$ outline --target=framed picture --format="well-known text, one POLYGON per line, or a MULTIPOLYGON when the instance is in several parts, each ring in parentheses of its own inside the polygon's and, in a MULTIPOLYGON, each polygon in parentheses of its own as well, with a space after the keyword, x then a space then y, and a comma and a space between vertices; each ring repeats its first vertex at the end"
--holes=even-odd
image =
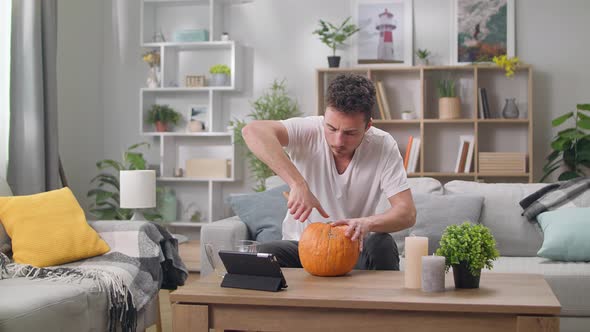
POLYGON ((209 125, 208 122, 209 117, 208 110, 208 105, 197 104, 188 105, 187 116, 187 131, 192 132, 197 132, 206 131, 209 125))
POLYGON ((353 43, 351 65, 355 66, 364 65, 400 65, 411 66, 413 58, 413 0, 353 0, 353 21, 360 29, 352 38, 353 43))
POLYGON ((510 57, 515 56, 515 7, 514 0, 453 0, 451 18, 451 64, 469 64, 475 62, 491 62, 494 56, 505 54, 510 57))

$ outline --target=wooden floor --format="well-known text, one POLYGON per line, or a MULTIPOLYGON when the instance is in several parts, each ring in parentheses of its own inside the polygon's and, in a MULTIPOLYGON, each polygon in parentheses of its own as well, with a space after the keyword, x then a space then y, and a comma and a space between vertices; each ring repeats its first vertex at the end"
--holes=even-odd
MULTIPOLYGON (((179 252, 182 259, 190 273, 187 282, 199 278, 200 276, 198 272, 200 269, 200 244, 198 240, 193 240, 179 245, 179 252)), ((162 332, 172 332, 172 316, 169 296, 170 290, 160 290, 159 294, 162 323, 162 332)), ((147 329, 148 332, 157 332, 155 325, 147 329)))

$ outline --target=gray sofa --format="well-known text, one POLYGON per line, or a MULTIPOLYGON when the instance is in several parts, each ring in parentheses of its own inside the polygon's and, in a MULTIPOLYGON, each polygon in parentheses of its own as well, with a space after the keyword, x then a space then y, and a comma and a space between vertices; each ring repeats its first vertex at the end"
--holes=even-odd
MULTIPOLYGON (((15 278, 11 279, 0 279, 0 331, 6 332, 29 331, 77 331, 108 331, 108 301, 106 293, 98 290, 96 286, 89 280, 85 280, 81 283, 64 283, 40 280, 31 280, 24 278, 15 278)), ((159 312, 158 296, 156 296, 138 313, 137 326, 138 332, 156 323, 159 312)), ((4 180, 0 177, 0 196, 6 196, 11 195, 10 189, 4 180)), ((115 230, 118 223, 127 221, 108 221, 115 230)))
MULTIPOLYGON (((536 253, 542 244, 543 238, 542 233, 536 224, 529 222, 521 216, 522 208, 517 204, 521 199, 543 187, 546 184, 488 184, 465 181, 450 181, 443 186, 437 180, 429 178, 413 178, 409 180, 413 194, 456 195, 471 195, 483 197, 483 203, 478 221, 491 229, 495 237, 501 256, 494 264, 493 270, 484 270, 484 273, 534 273, 543 275, 562 305, 560 324, 562 332, 590 331, 590 264, 577 262, 559 262, 537 257, 536 253)), ((203 226, 201 230, 201 246, 207 243, 214 243, 220 246, 232 244, 241 239, 248 239, 250 235, 246 226, 238 217, 234 216, 203 226)), ((204 249, 201 248, 201 275, 207 275, 212 269, 206 258, 204 249)), ((403 243, 403 234, 392 233, 399 248, 403 243)), ((387 207, 387 200, 380 203, 382 209, 387 207)), ((447 209, 445 213, 453 213, 452 209, 447 209)), ((401 268, 403 271, 403 257, 401 257, 401 268)), ((419 217, 421 209, 417 204, 419 217)))

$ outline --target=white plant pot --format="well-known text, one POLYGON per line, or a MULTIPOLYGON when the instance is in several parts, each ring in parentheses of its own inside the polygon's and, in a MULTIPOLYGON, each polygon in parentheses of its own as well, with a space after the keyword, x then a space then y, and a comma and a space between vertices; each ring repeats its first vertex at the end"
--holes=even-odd
POLYGON ((210 84, 212 86, 224 86, 228 85, 229 79, 228 75, 224 74, 212 74, 210 84))
POLYGON ((413 112, 409 113, 403 113, 401 114, 401 118, 404 120, 412 120, 416 118, 416 114, 413 112))

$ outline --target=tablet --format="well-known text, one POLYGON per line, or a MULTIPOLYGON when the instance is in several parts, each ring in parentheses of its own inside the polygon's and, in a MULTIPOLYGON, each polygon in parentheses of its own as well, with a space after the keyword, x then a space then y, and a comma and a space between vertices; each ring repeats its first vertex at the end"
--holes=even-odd
POLYGON ((221 285, 222 287, 241 288, 272 291, 277 291, 284 288, 287 288, 287 284, 276 258, 272 254, 266 253, 253 253, 232 251, 220 250, 219 255, 227 271, 221 285))

